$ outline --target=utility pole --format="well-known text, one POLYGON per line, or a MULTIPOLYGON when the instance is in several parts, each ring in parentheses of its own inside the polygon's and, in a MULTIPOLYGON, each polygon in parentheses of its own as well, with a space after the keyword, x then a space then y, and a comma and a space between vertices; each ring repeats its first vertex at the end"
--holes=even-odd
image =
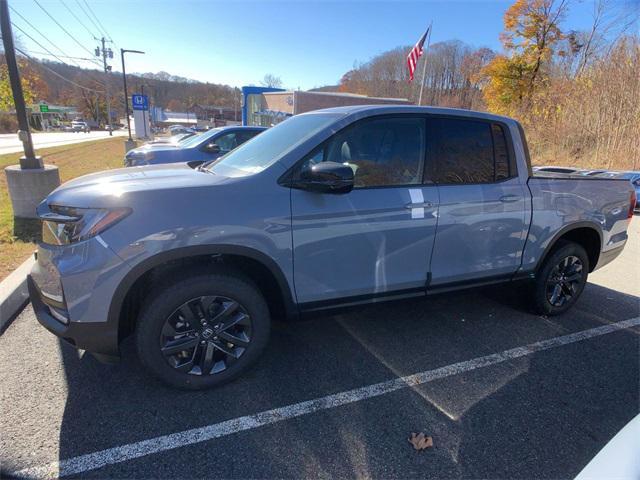
POLYGON ((102 47, 103 48, 97 47, 95 51, 97 56, 102 56, 105 75, 106 108, 107 110, 107 123, 108 127, 109 135, 112 136, 112 132, 110 112, 110 100, 109 81, 109 77, 108 73, 111 71, 112 67, 107 64, 107 58, 113 59, 113 52, 110 48, 106 49, 105 45, 108 41, 103 37, 100 39, 95 39, 101 41, 102 47))
POLYGON ((24 239, 33 239, 35 232, 41 231, 40 222, 37 216, 36 208, 41 201, 60 184, 59 172, 57 167, 53 165, 43 165, 42 158, 35 155, 27 114, 15 51, 7 0, 0 0, 0 26, 8 72, 19 128, 17 133, 19 139, 23 144, 24 156, 20 158, 19 165, 10 165, 4 168, 13 211, 13 233, 16 237, 24 239))
POLYGON ((26 169, 31 169, 42 168, 42 160, 37 158, 34 151, 28 120, 21 82, 14 47, 13 38, 7 0, 0 0, 0 10, 1 28, 5 54, 13 97, 19 128, 18 135, 23 144, 25 156, 20 159, 21 168, 26 169))

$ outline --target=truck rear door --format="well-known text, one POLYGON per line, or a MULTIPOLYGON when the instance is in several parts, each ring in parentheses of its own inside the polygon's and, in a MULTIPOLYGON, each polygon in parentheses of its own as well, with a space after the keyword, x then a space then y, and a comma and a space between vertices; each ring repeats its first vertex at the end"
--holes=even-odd
POLYGON ((515 272, 520 265, 528 227, 526 216, 526 202, 530 200, 528 191, 518 177, 514 151, 506 125, 487 120, 435 116, 430 118, 428 125, 429 151, 430 162, 434 167, 433 178, 438 187, 440 202, 437 231, 431 265, 431 286, 443 286, 509 276, 515 272))

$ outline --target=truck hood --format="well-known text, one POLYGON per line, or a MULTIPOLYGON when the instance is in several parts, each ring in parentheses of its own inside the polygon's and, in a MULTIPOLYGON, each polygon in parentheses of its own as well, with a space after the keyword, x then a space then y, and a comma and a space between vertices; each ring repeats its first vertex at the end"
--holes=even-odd
POLYGON ((101 208, 117 206, 132 206, 135 197, 148 193, 162 191, 175 191, 186 188, 209 187, 231 181, 229 177, 192 169, 187 164, 167 164, 150 166, 125 168, 95 173, 83 176, 65 183, 52 192, 46 199, 46 204, 84 208, 101 208))

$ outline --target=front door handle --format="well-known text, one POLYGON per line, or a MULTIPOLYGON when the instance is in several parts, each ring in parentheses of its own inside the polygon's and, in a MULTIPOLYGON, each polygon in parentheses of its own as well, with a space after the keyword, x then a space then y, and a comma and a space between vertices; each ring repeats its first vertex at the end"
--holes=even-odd
POLYGON ((431 202, 424 202, 420 203, 412 203, 406 204, 405 208, 409 209, 418 208, 430 208, 435 206, 435 204, 431 202))
POLYGON ((501 196, 499 200, 504 203, 511 203, 519 201, 521 197, 517 195, 503 195, 505 196, 501 196))

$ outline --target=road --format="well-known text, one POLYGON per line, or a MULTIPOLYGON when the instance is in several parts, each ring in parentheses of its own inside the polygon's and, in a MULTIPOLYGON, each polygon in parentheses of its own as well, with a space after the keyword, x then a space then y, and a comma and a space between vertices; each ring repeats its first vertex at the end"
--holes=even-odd
POLYGON ((195 393, 172 390, 145 376, 129 342, 125 342, 123 362, 114 366, 101 365, 88 355, 80 359, 75 351, 39 327, 29 306, 0 337, 2 419, 0 447, 3 472, 23 477, 53 477, 59 474, 96 478, 304 478, 572 478, 640 409, 640 283, 640 217, 632 222, 632 238, 620 259, 592 275, 580 302, 563 317, 543 318, 526 312, 524 288, 498 286, 400 303, 389 303, 344 314, 295 323, 276 323, 264 359, 242 379, 215 390, 195 393), (433 436, 434 448, 421 452, 415 451, 406 440, 413 431, 433 436))
MULTIPOLYGON (((84 142, 87 141, 108 138, 110 134, 106 131, 92 131, 88 133, 60 132, 36 133, 31 134, 35 149, 51 147, 84 142)), ((0 154, 14 153, 23 151, 23 147, 16 134, 0 134, 0 154)), ((124 136, 128 134, 125 130, 118 130, 113 132, 113 136, 124 136)))

